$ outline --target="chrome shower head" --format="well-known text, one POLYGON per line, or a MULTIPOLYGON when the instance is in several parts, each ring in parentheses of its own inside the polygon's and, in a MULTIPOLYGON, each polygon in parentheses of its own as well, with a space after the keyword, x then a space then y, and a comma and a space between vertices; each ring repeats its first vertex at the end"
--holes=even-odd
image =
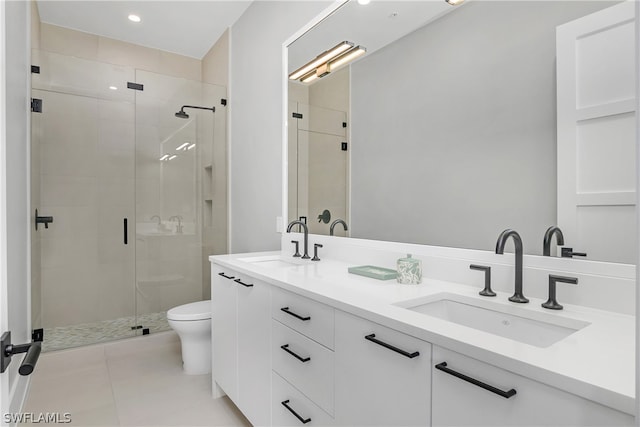
POLYGON ((175 116, 179 118, 185 119, 189 118, 189 115, 185 112, 184 111, 184 106, 180 111, 175 113, 175 116))

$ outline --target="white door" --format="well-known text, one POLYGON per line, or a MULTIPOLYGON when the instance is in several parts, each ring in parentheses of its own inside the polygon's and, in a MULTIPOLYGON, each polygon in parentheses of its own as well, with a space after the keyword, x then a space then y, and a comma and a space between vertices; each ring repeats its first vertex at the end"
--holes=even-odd
POLYGON ((635 219, 636 192, 635 135, 635 50, 634 3, 628 1, 557 27, 558 159, 558 225, 564 232, 566 245, 578 252, 586 252, 588 259, 613 262, 636 263, 636 226, 635 219))
MULTIPOLYGON (((29 32, 29 2, 4 2, 0 3, 0 61, 5 65, 0 71, 0 333, 11 330, 13 344, 22 344, 30 341, 29 262, 30 220, 28 173, 29 169, 29 70, 30 65, 29 32)), ((0 425, 10 424, 6 414, 15 413, 19 411, 24 400, 28 379, 17 374, 23 354, 14 358, 7 370, 0 375, 0 425)))

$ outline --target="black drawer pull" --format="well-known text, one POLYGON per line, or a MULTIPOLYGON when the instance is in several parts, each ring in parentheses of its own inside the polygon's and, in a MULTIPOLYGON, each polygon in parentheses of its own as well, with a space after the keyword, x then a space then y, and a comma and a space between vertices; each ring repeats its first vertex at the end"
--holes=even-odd
POLYGON ((224 274, 226 273, 223 272, 219 272, 221 273, 218 273, 218 275, 223 277, 227 279, 233 279, 236 277, 232 276, 228 276, 224 274))
POLYGON ((251 284, 248 284, 241 281, 241 279, 235 279, 234 282, 235 282, 242 285, 246 287, 252 287, 255 285, 251 284))
POLYGON ((280 310, 286 313, 303 321, 307 321, 310 320, 310 316, 303 317, 297 314, 290 311, 289 312, 289 307, 284 307, 280 310))
POLYGON ((447 362, 443 362, 434 366, 435 368, 449 374, 482 388, 499 395, 505 398, 509 398, 517 394, 515 389, 511 389, 507 391, 504 391, 475 379, 453 370, 447 367, 447 362))
POLYGON ((365 336, 365 340, 366 339, 375 343, 405 356, 409 358, 414 358, 420 355, 421 354, 417 351, 410 353, 389 344, 381 341, 375 338, 375 334, 372 334, 365 336))
POLYGON ((280 403, 287 409, 298 419, 304 424, 305 424, 311 421, 311 418, 309 418, 305 419, 295 412, 288 404, 290 401, 288 400, 286 400, 280 403))
POLYGON ((286 345, 282 345, 280 348, 282 349, 286 352, 293 356, 302 362, 306 362, 310 361, 310 357, 303 358, 294 352, 288 349, 289 345, 287 344, 286 345))

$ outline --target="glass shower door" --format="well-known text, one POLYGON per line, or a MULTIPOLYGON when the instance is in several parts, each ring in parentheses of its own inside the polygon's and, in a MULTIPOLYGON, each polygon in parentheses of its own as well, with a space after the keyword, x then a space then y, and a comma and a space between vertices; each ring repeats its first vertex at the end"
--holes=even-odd
POLYGON ((134 210, 134 92, 126 89, 126 82, 134 79, 133 69, 46 52, 33 51, 33 63, 40 65, 40 72, 32 77, 32 97, 41 100, 41 112, 32 112, 32 204, 40 216, 53 216, 53 222, 46 229, 41 223, 33 234, 32 315, 34 328, 45 328, 44 351, 67 348, 131 336, 135 318, 134 291, 134 244, 124 242, 124 218, 133 219, 134 210))

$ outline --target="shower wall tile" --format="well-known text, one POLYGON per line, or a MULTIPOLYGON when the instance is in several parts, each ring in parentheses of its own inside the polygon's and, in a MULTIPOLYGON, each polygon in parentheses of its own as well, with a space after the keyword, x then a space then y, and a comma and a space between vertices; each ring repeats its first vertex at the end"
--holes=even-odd
POLYGON ((90 206, 95 205, 97 198, 96 191, 96 177, 90 177, 58 176, 54 175, 42 176, 41 183, 41 204, 42 208, 58 206, 61 207, 65 206, 69 207, 86 206, 90 206))
POLYGON ((201 81, 202 73, 202 62, 197 59, 164 51, 160 51, 160 68, 163 74, 172 75, 170 76, 180 77, 195 81, 201 81))
POLYGON ((95 232, 85 233, 87 234, 74 233, 66 237, 50 238, 42 238, 41 242, 42 256, 41 261, 43 269, 54 267, 67 267, 71 269, 79 268, 81 266, 96 266, 98 259, 98 238, 95 232))
POLYGON ((98 60, 98 36, 49 24, 42 23, 40 27, 40 48, 44 50, 91 60, 98 60))
POLYGON ((149 48, 117 40, 104 37, 99 37, 98 44, 98 55, 97 60, 103 62, 120 65, 124 65, 151 71, 159 69, 160 63, 160 50, 149 48))
POLYGON ((82 177, 90 177, 94 176, 97 165, 97 147, 92 145, 69 148, 69 144, 60 144, 63 146, 55 146, 52 144, 42 145, 40 153, 41 157, 41 173, 44 175, 58 175, 82 177))

